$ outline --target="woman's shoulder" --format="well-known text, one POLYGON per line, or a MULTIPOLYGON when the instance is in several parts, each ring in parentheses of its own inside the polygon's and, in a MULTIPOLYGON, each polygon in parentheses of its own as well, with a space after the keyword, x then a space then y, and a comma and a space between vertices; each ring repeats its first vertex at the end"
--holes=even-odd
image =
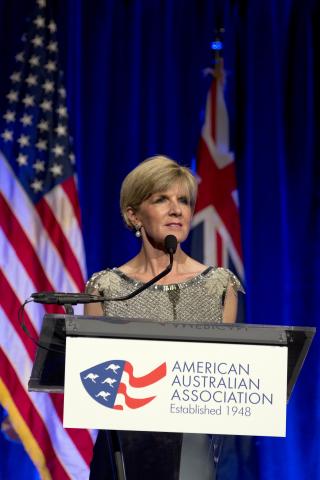
POLYGON ((119 277, 116 272, 116 269, 107 268, 98 272, 93 273, 89 279, 86 284, 86 292, 90 293, 94 291, 97 292, 106 290, 110 290, 112 284, 119 282, 119 277))
POLYGON ((208 283, 224 290, 230 286, 232 287, 235 292, 241 291, 239 292, 245 293, 243 287, 241 283, 235 274, 230 270, 226 268, 222 267, 212 267, 208 273, 207 278, 208 283))

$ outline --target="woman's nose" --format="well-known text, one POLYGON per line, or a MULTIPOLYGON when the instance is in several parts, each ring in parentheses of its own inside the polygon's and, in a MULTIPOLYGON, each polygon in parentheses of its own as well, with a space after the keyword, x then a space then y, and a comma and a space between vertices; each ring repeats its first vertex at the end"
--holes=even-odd
POLYGON ((173 215, 181 215, 182 209, 181 211, 181 206, 179 202, 179 201, 173 199, 170 203, 170 211, 169 213, 173 215))

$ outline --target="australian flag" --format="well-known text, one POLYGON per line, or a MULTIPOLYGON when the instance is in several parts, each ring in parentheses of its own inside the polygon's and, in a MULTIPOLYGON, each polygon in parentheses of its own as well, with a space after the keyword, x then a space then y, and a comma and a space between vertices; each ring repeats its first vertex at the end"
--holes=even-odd
POLYGON ((242 257, 240 222, 239 218, 238 197, 235 166, 233 154, 229 149, 229 128, 228 115, 224 98, 224 88, 225 76, 222 57, 217 54, 214 69, 209 71, 212 76, 212 82, 207 97, 205 119, 200 139, 197 157, 197 174, 199 181, 198 196, 192 226, 192 253, 194 257, 208 265, 230 268, 244 282, 244 273, 242 257))

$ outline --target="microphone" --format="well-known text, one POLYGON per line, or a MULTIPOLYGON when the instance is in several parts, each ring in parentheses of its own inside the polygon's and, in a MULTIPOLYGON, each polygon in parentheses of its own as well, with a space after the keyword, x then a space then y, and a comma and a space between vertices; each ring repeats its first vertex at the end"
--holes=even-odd
POLYGON ((164 240, 165 251, 170 254, 174 254, 176 252, 177 246, 177 238, 173 235, 167 235, 164 240))
POLYGON ((31 296, 35 302, 45 304, 54 304, 63 305, 67 304, 71 305, 75 305, 79 303, 83 304, 87 303, 100 302, 102 297, 98 295, 94 295, 83 293, 71 293, 57 292, 53 292, 47 291, 49 292, 40 292, 32 293, 31 296))
POLYGON ((173 235, 167 235, 164 240, 164 248, 170 257, 170 262, 166 268, 156 276, 126 296, 110 298, 99 295, 93 295, 85 293, 74 293, 52 292, 38 292, 31 294, 34 302, 38 303, 47 304, 70 305, 93 303, 100 303, 104 301, 121 301, 131 299, 158 281, 165 276, 172 270, 173 262, 173 255, 175 254, 177 247, 177 238, 173 235))

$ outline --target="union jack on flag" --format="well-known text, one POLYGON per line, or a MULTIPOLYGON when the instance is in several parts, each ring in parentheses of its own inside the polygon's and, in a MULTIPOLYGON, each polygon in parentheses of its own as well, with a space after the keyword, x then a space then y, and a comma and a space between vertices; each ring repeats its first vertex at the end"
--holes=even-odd
MULTIPOLYGON (((74 167, 74 158, 68 133, 68 119, 66 105, 66 92, 63 85, 62 73, 59 67, 56 25, 50 16, 45 0, 38 0, 24 36, 22 50, 15 56, 15 67, 10 79, 6 110, 1 112, 0 127, 0 289, 0 402, 8 413, 10 419, 26 450, 39 471, 41 478, 62 480, 70 478, 87 479, 89 475, 89 464, 92 456, 93 440, 91 433, 85 430, 64 429, 62 425, 63 395, 28 392, 27 387, 35 353, 35 346, 26 336, 18 322, 18 308, 33 291, 52 290, 73 292, 84 290, 85 260, 80 222, 80 215, 74 167)), ((33 337, 38 337, 44 313, 53 311, 51 307, 30 303, 25 311, 28 328, 33 337)))
POLYGON ((238 206, 238 198, 234 158, 229 149, 229 131, 228 116, 223 91, 225 78, 222 58, 217 56, 215 66, 212 72, 213 78, 207 97, 205 118, 197 155, 197 174, 199 178, 198 196, 192 225, 193 229, 192 250, 204 264, 234 269, 240 278, 244 279, 241 244, 240 226, 238 206))

